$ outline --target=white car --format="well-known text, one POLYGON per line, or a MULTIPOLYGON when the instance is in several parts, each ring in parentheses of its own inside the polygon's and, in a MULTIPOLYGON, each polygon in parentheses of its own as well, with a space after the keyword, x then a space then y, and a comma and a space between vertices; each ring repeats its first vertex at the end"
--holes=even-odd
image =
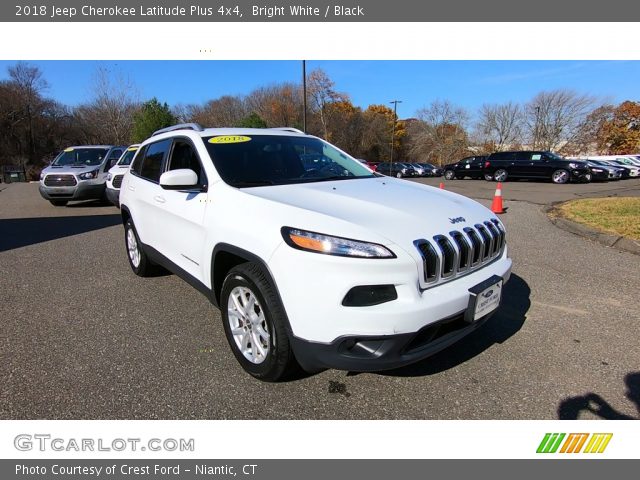
POLYGON ((121 184, 125 174, 128 170, 133 159, 140 145, 138 144, 133 144, 127 148, 117 162, 108 172, 106 182, 106 196, 109 201, 116 206, 119 207, 119 197, 121 184))
POLYGON ((512 262, 507 253, 505 229, 501 221, 483 205, 452 192, 376 174, 344 152, 322 140, 293 129, 203 129, 194 123, 161 130, 143 143, 123 181, 120 198, 127 254, 133 272, 144 277, 157 263, 182 277, 219 307, 228 343, 243 369, 261 380, 275 381, 286 377, 300 365, 308 371, 332 368, 355 371, 375 371, 399 367, 420 360, 459 340, 487 320, 499 307, 505 282, 510 278, 512 262), (312 156, 322 160, 313 164, 304 160, 312 156))

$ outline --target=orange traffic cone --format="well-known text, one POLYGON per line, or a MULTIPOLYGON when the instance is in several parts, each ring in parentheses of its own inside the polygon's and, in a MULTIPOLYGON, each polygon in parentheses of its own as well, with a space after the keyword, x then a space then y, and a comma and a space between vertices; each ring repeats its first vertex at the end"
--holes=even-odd
POLYGON ((491 211, 496 214, 502 214, 506 212, 503 207, 502 194, 502 185, 499 181, 495 193, 491 207, 491 211))
POLYGON ((444 183, 442 182, 440 182, 439 187, 440 189, 444 189, 445 187, 444 188, 444 183))

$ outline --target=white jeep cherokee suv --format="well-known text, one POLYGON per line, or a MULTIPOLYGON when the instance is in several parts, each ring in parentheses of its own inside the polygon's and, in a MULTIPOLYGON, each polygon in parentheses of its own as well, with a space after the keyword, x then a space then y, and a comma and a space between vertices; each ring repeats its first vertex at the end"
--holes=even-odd
POLYGON ((381 176, 329 143, 294 129, 203 129, 194 123, 162 129, 143 142, 123 180, 120 198, 128 259, 135 274, 145 276, 158 264, 184 278, 220 308, 227 339, 242 368, 259 379, 273 381, 286 377, 300 365, 308 371, 332 368, 356 371, 374 371, 399 367, 422 359, 455 342, 487 320, 500 304, 503 286, 510 276, 512 262, 507 253, 504 226, 487 208, 461 195, 412 182, 381 176))

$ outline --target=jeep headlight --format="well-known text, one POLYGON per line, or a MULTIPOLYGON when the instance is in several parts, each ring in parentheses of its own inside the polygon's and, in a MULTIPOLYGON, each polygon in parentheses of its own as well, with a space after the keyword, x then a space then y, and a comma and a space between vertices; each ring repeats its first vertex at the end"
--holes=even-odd
POLYGON ((599 168, 595 168, 593 167, 591 168, 592 172, 596 172, 599 173, 603 172, 603 170, 599 168))
POLYGON ((365 258, 397 258, 394 254, 383 245, 333 236, 288 227, 284 227, 280 230, 286 243, 293 248, 316 253, 348 257, 365 258))
POLYGON ((577 169, 581 167, 581 165, 577 163, 573 162, 571 162, 570 164, 569 162, 569 167, 573 169, 577 169))
POLYGON ((97 177, 99 169, 97 169, 91 171, 79 174, 78 173, 78 178, 81 180, 89 180, 94 179, 97 177))
POLYGON ((112 174, 109 172, 107 175, 107 181, 111 181, 112 179, 112 174))
POLYGON ((40 180, 43 180, 45 176, 45 174, 46 173, 42 172, 40 174, 40 180))

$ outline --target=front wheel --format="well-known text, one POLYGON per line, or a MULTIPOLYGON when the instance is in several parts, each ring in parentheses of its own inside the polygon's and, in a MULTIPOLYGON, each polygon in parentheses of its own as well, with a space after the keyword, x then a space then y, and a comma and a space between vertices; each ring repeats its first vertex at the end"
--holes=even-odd
POLYGON ((229 344, 236 358, 244 370, 260 380, 273 382, 281 380, 289 376, 299 368, 291 347, 286 327, 286 314, 276 291, 259 266, 254 263, 245 263, 231 269, 225 279, 221 290, 220 306, 225 333, 229 344))
POLYGON ((151 276, 153 272, 153 266, 142 247, 134 225, 132 220, 129 218, 125 224, 125 244, 127 251, 127 255, 131 268, 135 274, 141 277, 151 276))
POLYGON ((396 175, 396 178, 402 178, 403 176, 404 175, 400 172, 399 171, 396 175))
POLYGON ((488 173, 484 174, 484 179, 487 181, 493 181, 494 179, 493 175, 488 173))
POLYGON ((53 206, 60 207, 66 206, 68 203, 68 201, 64 200, 50 200, 50 202, 53 206))
POLYGON ((568 170, 560 169, 555 171, 554 171, 551 178, 553 183, 558 184, 564 184, 568 182, 570 177, 568 170))
POLYGON ((448 180, 453 180, 455 177, 455 172, 451 170, 447 170, 444 175, 445 179, 448 180))

